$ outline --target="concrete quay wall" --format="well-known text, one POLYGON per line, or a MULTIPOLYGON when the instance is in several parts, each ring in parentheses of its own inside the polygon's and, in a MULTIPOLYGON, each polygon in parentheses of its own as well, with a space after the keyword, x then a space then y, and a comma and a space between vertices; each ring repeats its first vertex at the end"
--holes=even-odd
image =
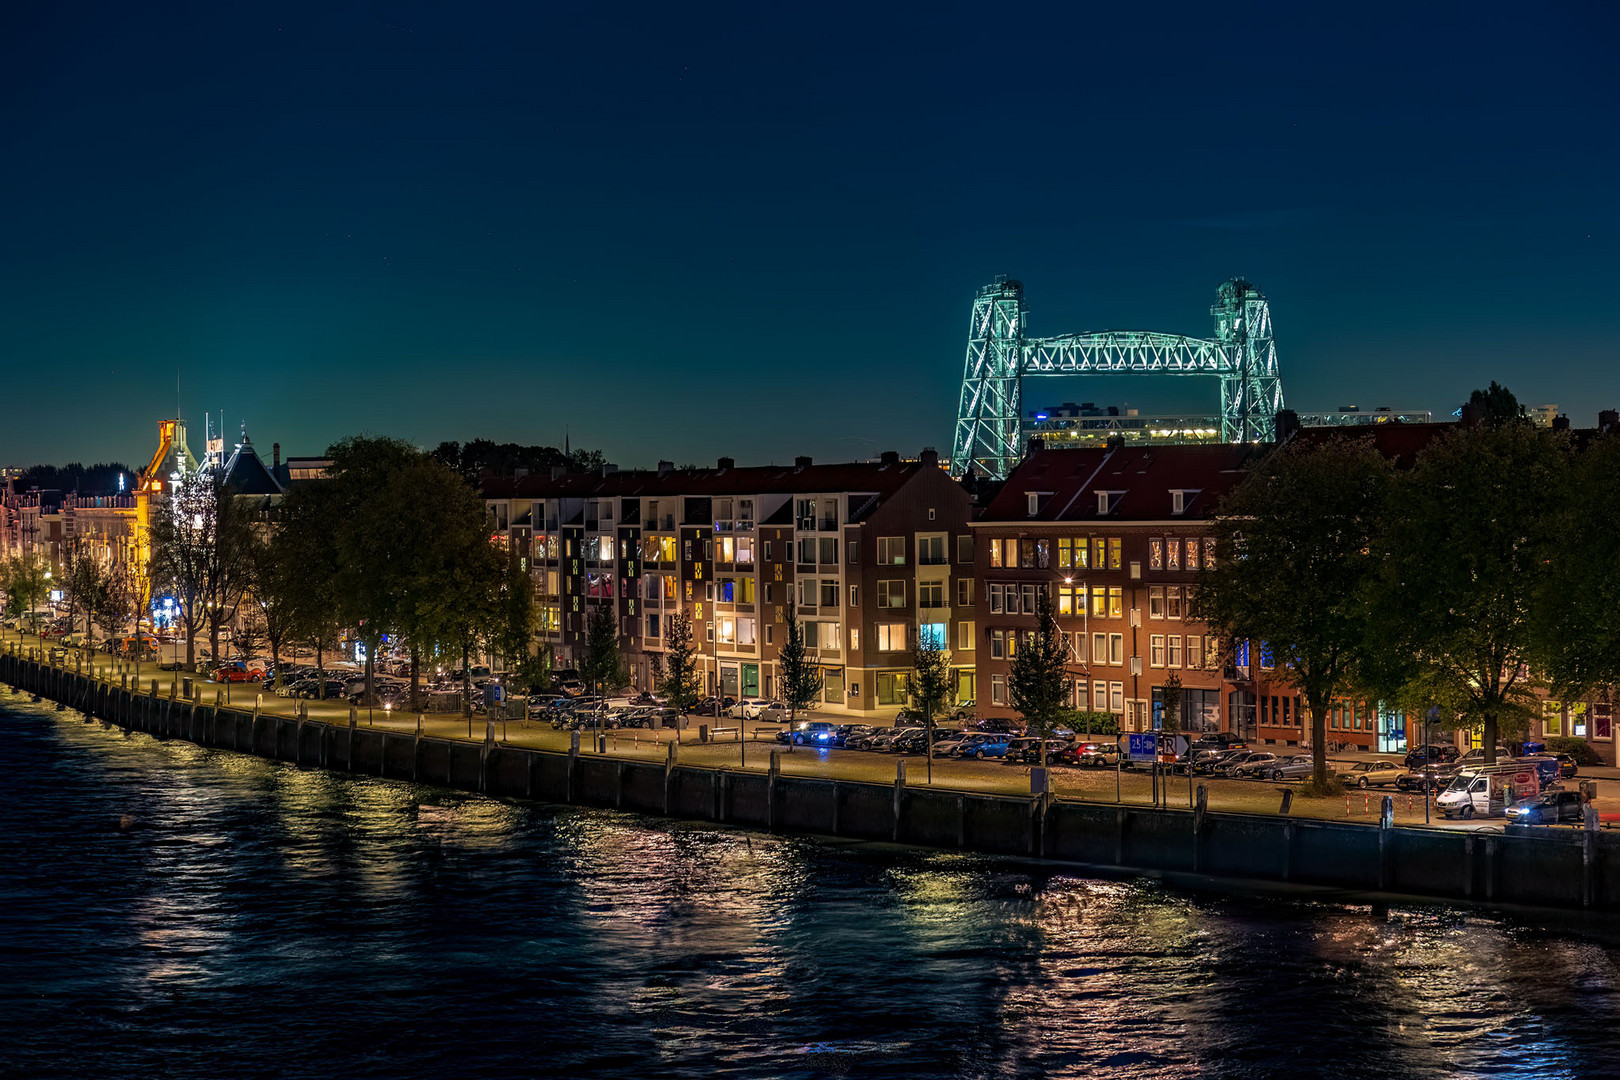
POLYGON ((1372 826, 1283 817, 1124 806, 716 769, 435 738, 358 726, 341 726, 159 697, 11 655, 0 656, 0 681, 119 727, 292 764, 435 785, 498 797, 575 804, 747 827, 1075 862, 1094 866, 1295 884, 1453 900, 1620 912, 1620 834, 1526 827, 1491 833, 1372 826))

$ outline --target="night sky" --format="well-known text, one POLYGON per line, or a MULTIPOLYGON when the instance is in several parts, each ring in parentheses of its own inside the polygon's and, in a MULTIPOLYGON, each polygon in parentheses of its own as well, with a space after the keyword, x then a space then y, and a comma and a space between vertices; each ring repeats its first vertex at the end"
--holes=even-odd
MULTIPOLYGON (((1010 5, 306 3, 8 4, 0 18, 0 128, 4 134, 0 312, 6 395, 0 463, 147 458, 178 394, 199 451, 204 409, 295 455, 363 430, 423 443, 480 437, 600 447, 616 462, 866 458, 884 449, 949 448, 972 292, 1001 272, 1025 281, 1032 334, 1125 327, 1210 334, 1209 306, 1222 279, 1243 274, 1270 296, 1287 399, 1300 410, 1354 403, 1451 411, 1471 388, 1497 378, 1527 402, 1560 402, 1580 427, 1620 401, 1620 20, 1609 3, 1010 5)), ((1216 411, 1213 380, 1027 383, 1030 406, 1064 399, 1216 411)))

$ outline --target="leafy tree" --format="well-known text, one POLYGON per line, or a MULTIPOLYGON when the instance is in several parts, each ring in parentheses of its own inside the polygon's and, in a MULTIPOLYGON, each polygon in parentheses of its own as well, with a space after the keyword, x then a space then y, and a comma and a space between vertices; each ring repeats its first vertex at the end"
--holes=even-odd
POLYGON ((1497 426, 1504 423, 1526 423, 1525 411, 1513 393, 1493 380, 1487 389, 1476 389, 1471 393, 1467 406, 1472 418, 1488 426, 1497 426))
POLYGON ((1025 719, 1028 735, 1046 739, 1067 713, 1073 682, 1068 673, 1068 652, 1064 635, 1058 626, 1049 590, 1042 588, 1036 594, 1037 630, 1020 641, 1010 667, 1009 690, 1012 704, 1025 719))
POLYGON ((938 639, 931 635, 918 633, 911 655, 912 669, 907 689, 908 705, 922 718, 926 735, 927 767, 930 783, 935 719, 947 706, 951 688, 951 675, 948 654, 938 639))
POLYGON ((45 600, 50 588, 51 573, 49 563, 38 552, 30 552, 13 558, 3 566, 4 577, 0 583, 7 595, 8 609, 12 614, 21 616, 35 609, 45 600))
POLYGON ((804 639, 804 632, 793 605, 789 603, 784 606, 784 641, 777 660, 781 696, 789 711, 790 726, 799 712, 808 708, 821 693, 823 680, 820 672, 808 656, 804 639))
POLYGON ((655 671, 655 684, 673 709, 685 714, 699 698, 701 693, 701 678, 691 617, 684 609, 674 614, 664 640, 666 651, 661 672, 655 671))
POLYGON ((108 586, 109 571, 89 548, 82 538, 76 538, 65 545, 65 579, 63 583, 68 602, 70 625, 79 613, 84 614, 86 646, 87 650, 93 637, 94 614, 102 606, 103 594, 108 586))
POLYGON ((277 531, 256 533, 248 551, 249 579, 248 595, 256 612, 258 629, 269 649, 276 686, 281 687, 283 679, 281 651, 292 639, 297 630, 297 608, 298 578, 302 576, 303 568, 288 561, 288 546, 279 539, 285 528, 284 523, 277 531))
POLYGON ((577 666, 581 677, 590 692, 603 696, 628 684, 628 672, 619 647, 618 617, 612 600, 591 605, 587 619, 583 655, 577 666))
POLYGON ((150 527, 151 557, 149 569, 154 594, 163 591, 172 592, 179 606, 179 618, 186 634, 186 668, 195 669, 195 638, 205 621, 212 578, 212 562, 217 542, 218 508, 222 497, 219 488, 209 475, 197 473, 185 475, 171 490, 166 501, 153 505, 150 527))
POLYGON ((1184 694, 1182 682, 1176 672, 1171 672, 1161 690, 1160 696, 1162 711, 1160 730, 1172 737, 1181 731, 1181 708, 1184 694))
MULTIPOLYGON (((277 509, 278 522, 256 579, 259 603, 268 625, 282 629, 286 644, 307 644, 315 650, 317 667, 323 667, 325 651, 336 644, 340 623, 337 533, 346 518, 339 491, 330 481, 300 485, 291 490, 277 509)), ((273 658, 280 678, 280 634, 272 638, 273 658)))
POLYGON ((1395 484, 1384 529, 1376 542, 1382 563, 1371 623, 1378 656, 1377 678, 1398 701, 1431 696, 1459 727, 1481 730, 1486 763, 1493 763, 1498 738, 1524 731, 1533 713, 1526 676, 1530 662, 1547 653, 1537 635, 1545 624, 1535 608, 1545 597, 1558 544, 1556 508, 1564 502, 1569 472, 1564 436, 1520 423, 1483 424, 1438 438, 1420 454, 1412 471, 1395 484))
POLYGON ((1538 664, 1552 690, 1563 697, 1576 697, 1620 686, 1620 622, 1614 615, 1620 608, 1620 531, 1613 526, 1620 518, 1620 436, 1611 434, 1585 449, 1573 463, 1570 494, 1555 511, 1554 531, 1561 539, 1553 554, 1543 592, 1535 606, 1538 615, 1535 639, 1538 664))
POLYGON ((497 581, 498 603, 491 641, 492 650, 499 659, 504 670, 517 672, 533 654, 535 621, 534 584, 519 550, 514 546, 507 553, 497 581))
POLYGON ((1365 600, 1378 568, 1370 547, 1389 494, 1392 470, 1370 441, 1337 439, 1321 444, 1292 443, 1267 456, 1222 503, 1215 527, 1217 562, 1203 570, 1191 613, 1228 641, 1264 640, 1274 651, 1278 676, 1300 691, 1310 716, 1314 785, 1326 786, 1326 720, 1331 703, 1357 683, 1370 624, 1365 600))

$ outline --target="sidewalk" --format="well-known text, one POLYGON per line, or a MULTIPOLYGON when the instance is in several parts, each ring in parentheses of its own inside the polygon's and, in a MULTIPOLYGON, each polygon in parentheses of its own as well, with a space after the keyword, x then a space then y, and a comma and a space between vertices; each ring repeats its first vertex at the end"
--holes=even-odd
MULTIPOLYGON (((735 733, 741 721, 721 717, 719 723, 733 732, 707 742, 700 741, 699 726, 713 721, 695 716, 681 731, 633 729, 603 731, 608 757, 666 761, 670 742, 679 741, 678 760, 685 765, 766 772, 774 750, 781 773, 893 785, 900 760, 905 762, 907 785, 1018 796, 1031 794, 1031 767, 994 761, 933 760, 932 765, 922 755, 898 756, 874 752, 806 747, 790 748, 774 741, 779 725, 754 725, 740 742, 735 733)), ((191 678, 202 703, 290 718, 304 705, 309 721, 347 727, 350 723, 435 738, 480 743, 486 739, 488 721, 482 716, 436 713, 420 714, 350 706, 347 702, 299 701, 261 692, 257 683, 223 685, 189 673, 161 671, 148 662, 139 666, 138 690, 147 695, 156 682, 158 697, 168 698, 182 679, 191 678)), ((1422 795, 1372 789, 1319 800, 1298 797, 1296 784, 1214 778, 1170 775, 1160 800, 1171 808, 1190 808, 1197 784, 1207 786, 1209 810, 1278 815, 1286 791, 1294 791, 1290 817, 1377 823, 1384 793, 1392 796, 1396 821, 1402 825, 1424 824, 1422 795)), ((1146 771, 1055 767, 1048 770, 1049 789, 1060 799, 1151 806, 1153 781, 1146 771)), ((520 718, 495 722, 495 742, 511 747, 568 752, 574 732, 553 730, 547 723, 520 718)), ((1582 769, 1580 778, 1599 778, 1599 812, 1620 814, 1620 768, 1582 769)), ((134 681, 134 665, 94 652, 90 660, 97 676, 117 686, 126 670, 134 681)), ((581 754, 596 754, 595 729, 579 731, 581 754)), ((68 671, 87 670, 75 651, 58 649, 68 671)), ((52 644, 25 634, 20 648, 50 651, 52 644)), ((6 634, 3 647, 8 651, 20 644, 14 635, 6 634)))

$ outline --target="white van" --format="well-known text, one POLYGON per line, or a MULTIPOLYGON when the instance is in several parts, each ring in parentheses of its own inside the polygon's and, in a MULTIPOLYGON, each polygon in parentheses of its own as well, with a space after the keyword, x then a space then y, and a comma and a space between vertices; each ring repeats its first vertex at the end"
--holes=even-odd
POLYGON ((1454 817, 1468 819, 1478 816, 1498 817, 1504 814, 1506 806, 1522 799, 1536 797, 1541 789, 1541 774, 1534 764, 1522 761, 1468 768, 1457 773, 1436 799, 1436 807, 1448 820, 1454 817))

